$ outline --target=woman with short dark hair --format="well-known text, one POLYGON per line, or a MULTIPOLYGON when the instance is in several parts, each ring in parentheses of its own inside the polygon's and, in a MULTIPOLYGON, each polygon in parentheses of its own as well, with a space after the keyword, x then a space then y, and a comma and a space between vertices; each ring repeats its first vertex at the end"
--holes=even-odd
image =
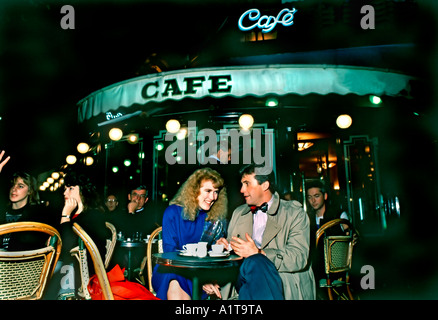
MULTIPOLYGON (((98 193, 96 187, 86 175, 78 173, 72 171, 67 173, 64 179, 64 206, 62 210, 61 219, 59 229, 63 243, 60 257, 54 278, 53 277, 47 299, 75 299, 77 291, 81 284, 80 270, 77 262, 75 258, 71 256, 70 250, 79 245, 79 238, 74 232, 72 228, 75 222, 83 228, 91 238, 98 248, 100 253, 101 257, 105 257, 105 251, 106 239, 110 237, 110 233, 105 224, 103 207, 101 206, 98 193), (74 277, 70 273, 74 269, 74 277), (67 277, 69 281, 64 280, 67 277), (57 287, 52 286, 54 283, 57 287)), ((93 262, 87 251, 87 257, 89 272, 90 276, 94 273, 93 262)))

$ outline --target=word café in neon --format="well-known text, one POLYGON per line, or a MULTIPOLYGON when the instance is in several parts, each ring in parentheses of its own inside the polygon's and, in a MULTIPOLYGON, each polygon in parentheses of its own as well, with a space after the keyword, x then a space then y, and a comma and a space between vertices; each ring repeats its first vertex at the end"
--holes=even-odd
POLYGON ((262 15, 258 9, 252 9, 248 10, 241 15, 238 21, 238 25, 239 29, 243 31, 247 31, 251 30, 256 27, 262 30, 263 33, 267 33, 271 31, 275 28, 277 24, 281 24, 286 27, 293 25, 294 14, 298 11, 294 8, 290 9, 285 8, 280 11, 276 16, 272 16, 262 15))

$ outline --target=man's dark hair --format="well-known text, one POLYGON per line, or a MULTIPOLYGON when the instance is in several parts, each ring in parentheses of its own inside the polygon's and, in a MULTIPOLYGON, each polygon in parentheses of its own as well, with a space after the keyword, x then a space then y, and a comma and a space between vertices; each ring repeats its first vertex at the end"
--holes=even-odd
POLYGON ((133 186, 131 190, 131 192, 132 194, 132 191, 137 190, 146 190, 146 197, 148 197, 148 189, 146 185, 136 185, 138 186, 133 186))
POLYGON ((275 193, 276 189, 275 180, 275 175, 272 169, 269 172, 267 171, 264 164, 256 164, 252 163, 245 166, 240 169, 239 172, 241 177, 255 173, 256 169, 259 174, 255 174, 255 178, 260 185, 266 181, 270 182, 269 183, 269 189, 271 193, 275 193), (264 174, 263 173, 266 169, 267 172, 268 173, 264 174))
POLYGON ((312 181, 306 184, 306 194, 308 190, 312 188, 319 188, 322 194, 328 194, 328 191, 324 183, 320 181, 312 181))

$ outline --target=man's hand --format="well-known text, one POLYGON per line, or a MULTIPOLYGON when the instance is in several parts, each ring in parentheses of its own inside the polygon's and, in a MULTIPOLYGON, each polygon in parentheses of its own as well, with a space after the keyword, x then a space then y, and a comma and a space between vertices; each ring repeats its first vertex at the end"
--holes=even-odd
POLYGON ((231 247, 237 255, 242 256, 240 257, 246 258, 252 255, 259 253, 259 250, 253 240, 249 235, 250 234, 246 233, 245 234, 246 241, 238 237, 233 236, 232 239, 231 243, 231 247))
POLYGON ((138 205, 137 201, 134 200, 128 203, 128 212, 131 213, 135 213, 136 209, 137 211, 138 205))

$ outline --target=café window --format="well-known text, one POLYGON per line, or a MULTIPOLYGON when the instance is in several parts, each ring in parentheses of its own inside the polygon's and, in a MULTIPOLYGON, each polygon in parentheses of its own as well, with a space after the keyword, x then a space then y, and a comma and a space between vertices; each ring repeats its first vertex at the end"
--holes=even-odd
POLYGON ((167 130, 162 130, 153 139, 153 180, 152 195, 154 200, 166 202, 170 201, 184 181, 197 169, 205 165, 209 166, 207 162, 212 150, 211 146, 215 145, 215 151, 219 142, 226 139, 232 149, 230 164, 238 166, 253 162, 267 164, 275 173, 275 143, 274 130, 269 128, 266 124, 256 124, 246 133, 241 132, 239 125, 224 125, 219 129, 215 130, 203 128, 196 126, 181 126, 180 132, 166 138, 167 130))

